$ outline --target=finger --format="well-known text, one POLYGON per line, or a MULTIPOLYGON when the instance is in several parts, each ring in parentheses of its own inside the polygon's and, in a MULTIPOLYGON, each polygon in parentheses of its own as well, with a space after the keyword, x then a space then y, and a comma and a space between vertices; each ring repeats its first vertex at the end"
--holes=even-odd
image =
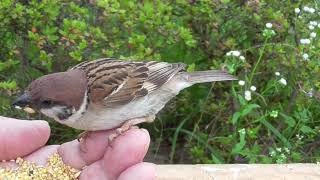
POLYGON ((48 157, 57 152, 59 145, 50 145, 48 146, 42 147, 42 148, 36 151, 24 158, 27 161, 34 162, 35 164, 43 166, 47 165, 48 157))
POLYGON ((2 117, 0 117, 0 160, 8 160, 13 159, 27 155, 41 147, 46 143, 49 138, 50 134, 50 127, 46 121, 30 121, 20 120, 2 117))
MULTIPOLYGON (((60 145, 49 145, 51 146, 46 146, 41 148, 29 155, 25 157, 23 157, 24 160, 35 163, 36 164, 41 166, 45 166, 47 163, 48 157, 54 153, 56 153, 59 146, 60 145)), ((17 164, 14 162, 16 161, 9 161, 5 162, 0 162, 0 168, 13 168, 17 167, 17 164)))
POLYGON ((117 180, 155 180, 156 178, 156 176, 155 165, 151 163, 139 163, 135 165, 131 167, 130 167, 123 172, 121 174, 117 180))
POLYGON ((108 179, 115 179, 126 169, 136 164, 141 162, 146 154, 149 146, 150 141, 150 137, 148 131, 144 129, 130 129, 122 136, 117 137, 113 143, 112 148, 108 148, 101 163, 104 169, 105 174, 108 179))
POLYGON ((83 158, 81 153, 80 150, 79 142, 77 140, 73 140, 73 141, 62 144, 58 149, 58 153, 62 158, 64 163, 68 165, 77 169, 80 169, 86 165, 86 163, 83 158))
POLYGON ((126 132, 122 135, 118 137, 114 140, 112 148, 109 147, 106 151, 104 157, 100 160, 85 168, 82 172, 80 178, 82 180, 101 179, 105 179, 110 180, 115 179, 126 169, 142 161, 147 151, 150 141, 149 133, 143 129, 131 129, 126 132))
POLYGON ((88 165, 102 158, 107 148, 109 147, 108 142, 108 136, 116 132, 113 130, 109 130, 105 131, 100 131, 90 132, 83 142, 82 140, 79 144, 84 143, 85 149, 86 147, 85 152, 81 151, 82 156, 87 164, 88 165))
POLYGON ((89 165, 94 162, 102 158, 108 146, 108 136, 115 132, 112 130, 106 130, 108 131, 103 131, 89 132, 85 138, 85 139, 80 142, 76 140, 62 144, 59 148, 58 151, 64 162, 69 165, 75 168, 80 169, 86 165, 89 165), (84 145, 86 149, 86 153, 80 150, 80 143, 81 143, 85 143, 84 145))

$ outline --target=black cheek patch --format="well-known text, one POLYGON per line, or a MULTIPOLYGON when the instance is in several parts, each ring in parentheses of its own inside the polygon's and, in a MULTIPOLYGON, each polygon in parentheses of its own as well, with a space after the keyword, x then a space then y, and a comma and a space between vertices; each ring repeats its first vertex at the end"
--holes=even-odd
POLYGON ((65 107, 61 112, 57 114, 57 117, 60 118, 58 119, 62 121, 67 119, 71 116, 73 115, 72 110, 72 108, 70 107, 65 107))

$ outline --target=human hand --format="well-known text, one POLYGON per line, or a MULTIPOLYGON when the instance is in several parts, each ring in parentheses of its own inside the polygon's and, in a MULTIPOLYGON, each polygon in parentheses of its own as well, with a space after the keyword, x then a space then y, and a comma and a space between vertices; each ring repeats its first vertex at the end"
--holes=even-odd
MULTIPOLYGON (((131 129, 115 139, 111 148, 108 144, 107 135, 114 133, 110 130, 90 133, 86 140, 86 152, 80 151, 80 143, 76 140, 59 145, 54 145, 44 146, 50 135, 50 128, 47 122, 43 121, 27 121, 8 118, 0 116, 0 161, 14 159, 21 157, 26 160, 34 162, 39 165, 45 165, 48 157, 52 154, 58 152, 65 163, 77 169, 85 167, 80 176, 81 180, 91 179, 92 180, 96 179, 103 180, 103 179, 110 180, 116 179, 121 180, 135 180, 133 179, 150 180, 155 179, 155 168, 153 164, 142 162, 149 146, 150 138, 148 132, 142 129, 131 129)), ((0 167, 13 167, 17 165, 13 162, 0 162, 0 167)))

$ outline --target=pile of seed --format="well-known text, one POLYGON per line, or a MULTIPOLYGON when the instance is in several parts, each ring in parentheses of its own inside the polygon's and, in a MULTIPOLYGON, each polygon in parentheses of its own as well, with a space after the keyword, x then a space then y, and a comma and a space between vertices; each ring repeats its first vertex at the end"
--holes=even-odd
POLYGON ((14 161, 18 164, 18 168, 12 169, 6 168, 4 169, 0 168, 0 180, 9 180, 13 179, 30 180, 77 180, 81 172, 81 171, 78 170, 64 164, 61 157, 56 153, 48 157, 48 161, 47 166, 39 166, 32 162, 27 161, 22 159, 23 158, 18 158, 14 161))

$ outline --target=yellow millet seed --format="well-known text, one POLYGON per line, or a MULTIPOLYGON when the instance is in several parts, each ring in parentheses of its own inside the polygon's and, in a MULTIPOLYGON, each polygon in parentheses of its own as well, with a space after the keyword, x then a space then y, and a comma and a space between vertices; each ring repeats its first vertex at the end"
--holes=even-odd
POLYGON ((48 159, 48 161, 47 166, 40 166, 35 164, 35 163, 27 161, 19 157, 15 160, 15 161, 18 166, 16 169, 2 168, 0 168, 0 180, 9 180, 13 179, 24 180, 76 180, 79 178, 81 171, 80 171, 69 166, 63 163, 62 158, 56 153, 51 155, 48 159))

